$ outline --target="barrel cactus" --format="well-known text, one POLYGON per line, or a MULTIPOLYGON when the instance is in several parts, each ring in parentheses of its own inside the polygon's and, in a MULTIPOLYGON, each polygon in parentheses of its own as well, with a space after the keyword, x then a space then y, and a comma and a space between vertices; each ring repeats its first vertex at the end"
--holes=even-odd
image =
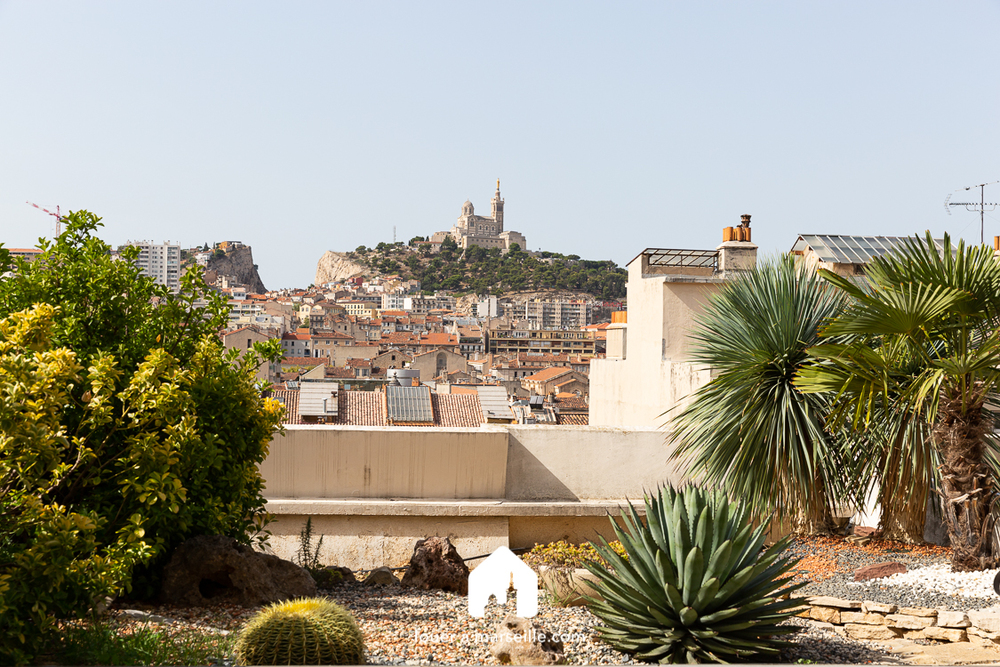
POLYGON ((360 665, 365 663, 363 637, 353 617, 348 611, 331 601, 320 598, 304 598, 270 605, 254 616, 240 632, 235 645, 236 658, 239 664, 248 665, 360 665))
POLYGON ((764 551, 765 527, 753 527, 746 509, 720 493, 689 486, 676 490, 666 485, 645 498, 646 524, 632 507, 623 515, 624 529, 612 519, 612 527, 629 557, 624 559, 604 540, 594 545, 611 569, 593 561, 584 564, 600 581, 597 587, 602 599, 588 598, 589 609, 606 625, 598 628, 601 638, 615 648, 643 660, 662 663, 724 662, 777 655, 788 642, 780 638, 798 630, 794 626, 778 624, 802 609, 796 600, 781 597, 805 584, 792 585, 788 573, 797 561, 783 555, 788 545, 787 537, 764 551))

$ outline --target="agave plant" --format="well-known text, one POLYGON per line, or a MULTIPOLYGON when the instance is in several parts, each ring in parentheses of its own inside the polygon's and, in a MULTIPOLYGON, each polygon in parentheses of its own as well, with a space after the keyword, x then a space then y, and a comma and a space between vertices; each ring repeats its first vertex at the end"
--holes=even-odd
POLYGON ((796 627, 779 623, 803 609, 793 597, 778 598, 801 587, 804 583, 792 585, 788 573, 797 561, 783 555, 788 545, 788 537, 764 551, 765 526, 753 527, 746 507, 732 502, 721 492, 687 486, 678 490, 664 485, 656 495, 645 497, 645 525, 631 504, 623 516, 624 530, 612 518, 612 525, 629 558, 622 558, 603 537, 595 547, 610 566, 610 570, 590 561, 584 565, 601 581, 597 586, 603 599, 588 598, 589 609, 607 625, 598 629, 602 639, 615 648, 641 659, 663 663, 726 662, 757 656, 774 656, 789 643, 780 637, 798 631, 796 627))

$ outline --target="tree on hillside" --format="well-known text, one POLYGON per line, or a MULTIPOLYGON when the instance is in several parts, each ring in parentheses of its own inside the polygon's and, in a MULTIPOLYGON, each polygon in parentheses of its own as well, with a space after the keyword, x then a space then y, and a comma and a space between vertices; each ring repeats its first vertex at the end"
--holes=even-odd
MULTIPOLYGON (((54 618, 84 614, 98 596, 117 593, 131 585, 135 595, 146 596, 157 592, 160 572, 170 549, 195 534, 226 534, 248 543, 261 527, 265 500, 258 468, 280 418, 280 405, 263 399, 253 377, 261 357, 253 351, 237 362, 237 350, 226 352, 216 334, 228 319, 226 300, 208 290, 197 270, 184 274, 181 295, 172 295, 133 265, 138 248, 123 249, 124 262, 111 259, 108 246, 94 235, 100 219, 84 210, 65 216, 66 230, 53 243, 41 239, 42 255, 30 264, 20 262, 11 277, 0 282, 0 662, 25 662, 43 646, 54 618)), ((280 352, 273 342, 255 350, 272 358, 280 352)), ((9 254, 0 249, 0 273, 10 268, 9 254)))
POLYGON ((709 484, 723 487, 731 497, 744 499, 757 519, 765 522, 771 515, 787 520, 800 532, 818 534, 831 532, 834 504, 849 496, 847 472, 851 466, 842 441, 824 427, 830 408, 830 396, 801 393, 792 383, 798 371, 809 359, 806 349, 819 340, 819 327, 842 310, 845 299, 813 273, 798 270, 792 257, 785 256, 776 261, 762 263, 746 275, 725 284, 696 319, 691 359, 713 368, 714 378, 694 394, 694 400, 672 419, 671 440, 677 445, 671 457, 687 462, 693 475, 702 475, 709 484))
MULTIPOLYGON (((966 247, 963 240, 954 248, 947 234, 940 249, 928 231, 925 240, 910 239, 894 252, 871 262, 860 284, 824 270, 823 276, 852 299, 849 308, 822 331, 824 336, 852 336, 848 343, 833 341, 810 349, 817 362, 803 369, 797 384, 804 393, 832 393, 837 397, 834 418, 863 429, 890 414, 896 436, 890 442, 906 443, 906 430, 919 421, 929 428, 932 436, 908 447, 902 455, 880 457, 905 467, 910 481, 936 478, 952 549, 952 567, 956 570, 992 569, 997 563, 992 510, 998 494, 988 460, 995 452, 986 438, 992 435, 994 421, 987 409, 987 401, 995 395, 1000 378, 1000 268, 988 246, 966 247)), ((912 502, 922 511, 925 497, 917 496, 912 502)), ((888 491, 899 494, 899 487, 888 491)))

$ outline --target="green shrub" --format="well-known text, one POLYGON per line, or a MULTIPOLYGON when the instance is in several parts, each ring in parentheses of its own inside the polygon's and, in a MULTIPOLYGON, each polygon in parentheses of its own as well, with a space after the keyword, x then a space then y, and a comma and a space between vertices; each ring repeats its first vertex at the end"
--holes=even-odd
POLYGON ((617 554, 604 539, 596 549, 613 568, 613 572, 589 560, 584 565, 601 580, 597 588, 605 600, 588 600, 589 609, 607 625, 598 629, 602 639, 617 649, 641 659, 663 663, 694 662, 726 662, 761 655, 772 658, 788 643, 776 638, 796 631, 795 626, 779 626, 780 622, 797 613, 802 606, 794 600, 777 598, 804 585, 787 586, 793 577, 786 576, 796 561, 781 556, 789 541, 782 540, 764 553, 765 527, 752 527, 746 507, 729 501, 721 491, 710 492, 689 485, 679 490, 662 486, 658 495, 645 497, 646 526, 630 506, 623 531, 613 519, 611 525, 628 555, 628 561, 617 554))
MULTIPOLYGON (((563 540, 543 545, 536 544, 529 552, 522 557, 523 561, 532 567, 547 566, 562 569, 575 569, 584 567, 585 562, 595 562, 607 566, 607 562, 600 554, 593 544, 587 543, 576 545, 563 540)), ((609 542, 610 547, 620 555, 627 558, 627 554, 619 541, 609 542)))
MULTIPOLYGON (((263 399, 253 377, 260 357, 252 353, 237 361, 237 350, 225 351, 215 333, 226 319, 225 300, 207 294, 204 309, 195 303, 207 290, 197 273, 185 274, 182 294, 174 296, 142 275, 130 261, 113 261, 107 245, 91 235, 100 220, 84 211, 65 217, 67 230, 51 245, 42 240, 43 254, 30 265, 20 264, 13 276, 0 282, 0 664, 29 662, 43 646, 56 618, 80 617, 98 600, 132 588, 137 595, 157 593, 162 567, 173 546, 196 534, 224 534, 246 542, 263 526, 264 497, 258 468, 280 416, 280 405, 263 399)), ((9 267, 9 254, 0 247, 0 274, 9 267)), ((258 349, 267 356, 278 352, 274 344, 258 349)), ((136 248, 123 250, 124 259, 134 259, 136 248)))
POLYGON ((363 636, 350 612, 330 601, 319 598, 307 598, 272 605, 264 609, 251 619, 240 633, 235 645, 236 656, 241 665, 365 665, 363 636))

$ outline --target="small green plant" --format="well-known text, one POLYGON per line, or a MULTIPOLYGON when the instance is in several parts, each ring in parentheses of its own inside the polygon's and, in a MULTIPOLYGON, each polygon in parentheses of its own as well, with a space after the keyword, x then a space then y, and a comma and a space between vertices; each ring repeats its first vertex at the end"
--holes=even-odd
POLYGON ((319 559, 319 555, 323 540, 323 536, 321 535, 314 549, 312 545, 313 537, 311 522, 311 517, 309 517, 300 533, 300 542, 298 550, 296 554, 295 561, 298 565, 311 571, 321 569, 319 559))
POLYGON ((58 647, 52 655, 43 656, 44 662, 72 665, 174 665, 181 664, 202 665, 221 664, 232 652, 233 637, 210 633, 200 633, 189 631, 175 635, 143 625, 126 631, 112 624, 98 622, 77 624, 63 628, 59 634, 61 638, 58 647))
POLYGON ((598 589, 604 600, 588 599, 589 609, 607 625, 598 628, 601 638, 615 648, 643 660, 665 663, 694 662, 726 662, 756 656, 776 656, 789 642, 777 638, 797 631, 797 627, 778 624, 802 609, 796 600, 778 598, 801 587, 804 583, 788 586, 793 577, 786 576, 797 561, 782 556, 790 540, 783 539, 764 552, 765 526, 753 527, 747 507, 730 501, 722 492, 687 486, 679 490, 664 485, 657 495, 645 497, 646 525, 630 504, 622 528, 612 519, 613 530, 630 558, 624 559, 603 539, 596 549, 614 571, 588 560, 583 565, 599 579, 598 589))
MULTIPOLYGON (((607 567, 607 563, 592 544, 588 543, 576 545, 563 540, 543 545, 536 545, 521 559, 532 567, 545 566, 561 569, 570 569, 583 568, 586 562, 597 562, 607 567)), ((621 556, 627 558, 627 554, 620 542, 615 541, 608 544, 621 556)))
POLYGON ((251 619, 240 633, 235 644, 236 657, 241 665, 365 665, 363 636, 353 617, 347 610, 328 600, 320 598, 304 598, 268 606, 251 619))

